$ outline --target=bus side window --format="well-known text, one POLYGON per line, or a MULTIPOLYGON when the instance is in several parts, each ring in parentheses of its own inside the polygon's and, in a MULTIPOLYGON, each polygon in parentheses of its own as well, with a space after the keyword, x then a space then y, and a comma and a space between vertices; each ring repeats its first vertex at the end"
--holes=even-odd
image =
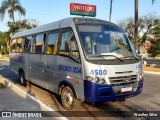
POLYGON ((57 48, 56 47, 56 43, 58 39, 58 33, 50 33, 48 36, 48 43, 47 50, 47 54, 56 54, 57 48))
POLYGON ((45 39, 45 34, 38 34, 40 35, 36 35, 35 40, 33 44, 33 51, 31 52, 35 53, 39 53, 38 54, 44 53, 45 39))
POLYGON ((13 39, 12 41, 11 39, 11 45, 10 43, 11 47, 10 45, 11 52, 16 52, 16 48, 17 44, 16 43, 17 39, 13 39))
POLYGON ((17 41, 16 52, 20 52, 20 53, 24 51, 22 50, 23 48, 22 49, 23 39, 22 38, 18 38, 17 41))
POLYGON ((62 34, 62 38, 60 48, 59 54, 69 55, 68 54, 68 52, 65 47, 65 44, 68 44, 67 40, 68 42, 69 40, 70 39, 72 34, 71 35, 72 31, 66 31, 68 32, 63 32, 62 34))
POLYGON ((73 31, 71 30, 67 31, 62 33, 62 37, 60 49, 59 54, 68 55, 69 55, 73 58, 77 60, 79 60, 79 52, 77 42, 73 31), (69 47, 69 51, 67 51, 65 47, 67 44, 69 47))
POLYGON ((71 38, 70 40, 69 38, 69 42, 68 40, 70 54, 72 57, 79 61, 80 58, 79 51, 76 39, 74 35, 74 32, 73 35, 71 38))
POLYGON ((25 37, 24 42, 24 51, 28 53, 32 52, 31 51, 31 44, 33 40, 33 37, 31 36, 27 36, 29 37, 25 37))

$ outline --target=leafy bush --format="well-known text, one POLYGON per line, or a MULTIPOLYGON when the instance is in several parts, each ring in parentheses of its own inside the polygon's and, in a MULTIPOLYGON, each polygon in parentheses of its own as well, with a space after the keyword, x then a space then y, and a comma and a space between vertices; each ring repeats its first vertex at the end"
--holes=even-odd
POLYGON ((151 44, 150 48, 146 51, 150 54, 150 56, 154 58, 159 55, 160 51, 160 39, 153 41, 151 41, 152 46, 151 44))
POLYGON ((0 50, 0 54, 5 55, 3 54, 8 54, 9 53, 9 49, 5 46, 1 49, 0 50))

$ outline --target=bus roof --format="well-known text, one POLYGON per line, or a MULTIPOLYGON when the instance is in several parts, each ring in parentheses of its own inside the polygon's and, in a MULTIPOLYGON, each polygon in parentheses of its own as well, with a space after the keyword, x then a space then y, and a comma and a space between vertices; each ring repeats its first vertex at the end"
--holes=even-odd
POLYGON ((34 34, 43 32, 48 31, 55 30, 60 28, 67 27, 71 26, 74 22, 77 23, 88 23, 86 22, 92 23, 90 22, 95 23, 105 23, 113 25, 116 25, 107 21, 94 18, 90 18, 76 17, 70 17, 72 18, 67 18, 57 21, 47 24, 31 29, 23 30, 25 31, 19 32, 17 33, 12 36, 12 39, 19 37, 26 36, 34 34))

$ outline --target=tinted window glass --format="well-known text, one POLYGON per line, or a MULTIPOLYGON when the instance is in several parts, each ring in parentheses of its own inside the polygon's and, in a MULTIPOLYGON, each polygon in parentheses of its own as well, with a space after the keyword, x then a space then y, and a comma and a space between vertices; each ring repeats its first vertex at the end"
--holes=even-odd
POLYGON ((30 51, 31 53, 31 44, 33 40, 33 37, 31 36, 27 37, 26 37, 24 41, 24 51, 29 53, 30 51))
POLYGON ((118 27, 111 25, 103 25, 89 24, 91 25, 84 24, 86 25, 78 25, 78 28, 83 49, 87 59, 93 60, 116 59, 116 57, 127 59, 125 58, 129 56, 138 57, 135 55, 135 51, 132 49, 132 45, 127 37, 126 38, 125 32, 118 27))
POLYGON ((66 31, 68 32, 63 32, 62 35, 62 39, 61 44, 60 51, 65 51, 65 45, 68 40, 69 42, 69 39, 73 36, 73 32, 71 31, 66 31))
POLYGON ((73 58, 74 60, 79 61, 80 56, 79 53, 77 42, 73 31, 72 30, 68 30, 70 31, 64 32, 62 33, 62 37, 60 49, 59 55, 60 54, 66 55, 73 58), (68 46, 69 50, 69 51, 66 50, 66 46, 68 46))
POLYGON ((23 47, 22 49, 23 39, 22 38, 18 38, 17 41, 16 52, 22 52, 23 50, 22 51, 23 47))
POLYGON ((10 47, 11 51, 12 52, 16 52, 16 39, 12 39, 14 40, 11 40, 11 49, 10 47))
POLYGON ((33 53, 44 53, 44 49, 45 39, 44 40, 45 36, 44 34, 39 34, 41 35, 36 35, 35 40, 33 46, 33 53))
POLYGON ((47 54, 56 54, 56 42, 58 38, 58 33, 52 33, 48 35, 48 41, 47 54))

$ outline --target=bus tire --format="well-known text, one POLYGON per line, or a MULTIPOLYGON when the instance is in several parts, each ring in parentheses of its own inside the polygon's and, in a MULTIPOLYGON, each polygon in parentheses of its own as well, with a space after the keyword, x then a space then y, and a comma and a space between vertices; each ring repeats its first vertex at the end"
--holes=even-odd
POLYGON ((19 75, 20 77, 20 81, 23 86, 26 86, 26 81, 25 76, 23 71, 20 71, 19 75))
POLYGON ((75 100, 74 95, 72 89, 68 86, 64 86, 66 87, 62 88, 61 97, 62 104, 65 109, 68 110, 72 110, 74 108, 75 100))

